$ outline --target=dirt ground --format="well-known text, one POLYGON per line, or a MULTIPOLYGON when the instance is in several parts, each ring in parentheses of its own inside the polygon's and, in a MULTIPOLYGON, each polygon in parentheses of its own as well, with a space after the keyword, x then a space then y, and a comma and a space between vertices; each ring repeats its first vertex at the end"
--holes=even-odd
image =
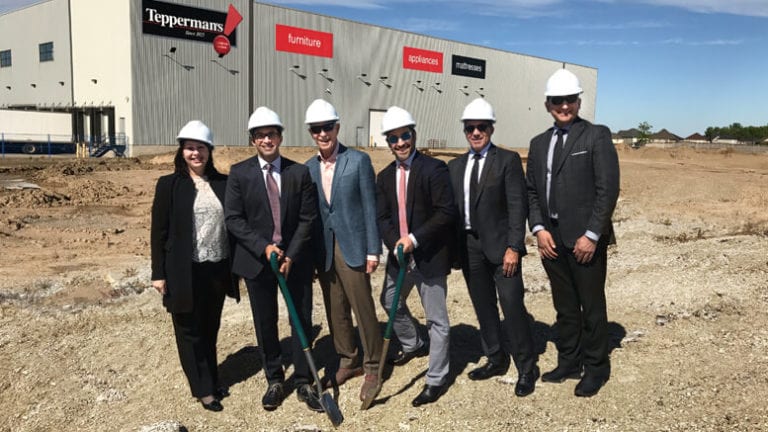
MULTIPOLYGON (((574 380, 561 384, 538 383, 535 393, 525 398, 514 397, 515 373, 487 382, 472 382, 465 375, 482 360, 477 323, 461 275, 455 271, 449 278, 449 309, 452 327, 450 388, 438 402, 415 409, 409 404, 422 387, 428 359, 422 357, 389 372, 382 393, 372 409, 360 412, 357 398, 361 377, 341 387, 337 399, 345 418, 340 431, 768 431, 768 155, 743 155, 733 151, 620 149, 621 195, 615 216, 618 244, 610 250, 607 290, 613 377, 596 397, 586 399, 573 397, 574 380)), ((220 375, 231 391, 222 413, 207 412, 191 397, 178 361, 170 318, 150 284, 149 216, 156 178, 171 171, 171 155, 80 161, 64 158, 8 157, 0 160, 0 182, 19 178, 40 185, 40 189, 0 190, 0 431, 204 431, 309 431, 333 429, 325 415, 311 412, 291 394, 277 411, 265 412, 259 404, 266 385, 258 356, 247 294, 239 305, 228 299, 225 305, 219 345, 220 375)), ((523 265, 528 309, 533 318, 542 371, 550 370, 557 360, 550 327, 555 319, 549 287, 534 247, 523 265)), ((321 368, 331 363, 332 349, 318 286, 315 291, 316 357, 321 368)), ((249 148, 217 148, 213 155, 222 170, 252 154, 249 148)), ((285 155, 301 162, 314 153, 312 149, 283 148, 285 155)), ((377 171, 392 159, 385 150, 371 151, 377 171)), ((415 292, 408 302, 423 325, 423 313, 415 292)), ((382 270, 373 275, 376 297, 382 288, 382 270)), ((288 336, 288 317, 283 310, 280 334, 288 336)), ((379 322, 387 319, 379 306, 379 322)))

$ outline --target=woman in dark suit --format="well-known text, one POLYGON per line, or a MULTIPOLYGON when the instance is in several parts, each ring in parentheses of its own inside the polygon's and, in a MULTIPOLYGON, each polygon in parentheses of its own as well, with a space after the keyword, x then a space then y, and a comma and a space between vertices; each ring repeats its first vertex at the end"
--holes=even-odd
POLYGON ((230 271, 230 252, 228 235, 224 221, 223 207, 227 177, 214 169, 212 134, 209 128, 200 121, 191 121, 181 129, 177 137, 179 147, 174 160, 175 172, 158 179, 152 210, 151 241, 152 273, 152 286, 163 295, 163 305, 171 313, 181 365, 188 380, 193 396, 199 399, 205 409, 213 411, 222 411, 221 401, 227 391, 218 384, 216 344, 225 294, 239 300, 239 291, 230 271))

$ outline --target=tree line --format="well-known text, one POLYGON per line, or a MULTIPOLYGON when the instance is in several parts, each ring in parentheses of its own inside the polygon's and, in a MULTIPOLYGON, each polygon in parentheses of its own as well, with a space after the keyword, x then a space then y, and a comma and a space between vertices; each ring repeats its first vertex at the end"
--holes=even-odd
POLYGON ((710 141, 717 137, 731 137, 746 142, 759 142, 767 138, 768 138, 768 125, 762 126, 743 126, 739 123, 734 123, 726 127, 708 127, 705 132, 706 138, 710 141))

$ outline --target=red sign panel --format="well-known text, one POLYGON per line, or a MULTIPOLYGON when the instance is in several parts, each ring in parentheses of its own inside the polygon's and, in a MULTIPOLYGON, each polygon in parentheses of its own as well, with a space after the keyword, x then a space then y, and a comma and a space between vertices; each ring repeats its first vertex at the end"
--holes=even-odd
POLYGON ((276 40, 276 50, 281 51, 332 58, 333 56, 333 34, 329 33, 300 28, 277 24, 275 36, 276 40))
POLYGON ((430 72, 443 73, 443 53, 439 52, 420 49, 405 46, 403 49, 403 69, 412 69, 430 72))

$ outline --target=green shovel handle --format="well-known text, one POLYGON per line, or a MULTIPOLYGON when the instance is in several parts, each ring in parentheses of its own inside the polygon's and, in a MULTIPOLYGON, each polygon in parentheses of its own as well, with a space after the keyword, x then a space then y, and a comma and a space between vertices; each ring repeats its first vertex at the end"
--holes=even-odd
POLYGON ((397 246, 396 252, 399 268, 393 299, 393 301, 390 307, 387 326, 384 335, 384 339, 391 340, 391 336, 393 325, 395 315, 399 306, 399 301, 401 289, 404 281, 407 267, 403 251, 403 245, 401 244, 397 246))
POLYGON ((309 343, 305 334, 291 295, 288 289, 286 281, 279 269, 279 265, 276 251, 270 254, 270 265, 277 278, 280 289, 285 299, 289 312, 290 317, 293 322, 300 340, 302 348, 306 351, 309 347, 309 343))

